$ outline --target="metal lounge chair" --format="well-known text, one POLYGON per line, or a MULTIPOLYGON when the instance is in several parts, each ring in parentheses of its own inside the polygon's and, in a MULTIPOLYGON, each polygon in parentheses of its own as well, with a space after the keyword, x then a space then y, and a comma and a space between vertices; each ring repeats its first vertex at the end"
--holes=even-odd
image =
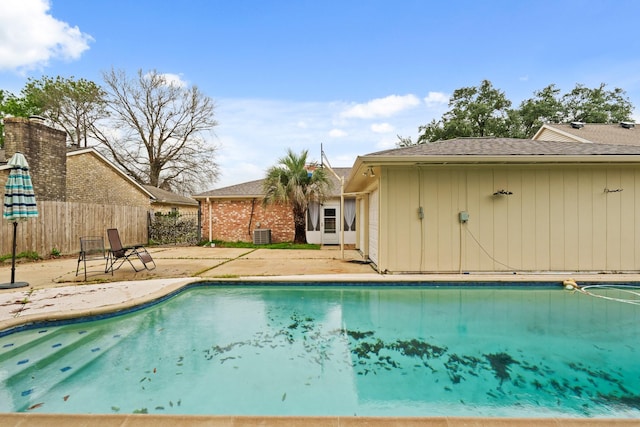
POLYGON ((82 262, 84 263, 84 280, 87 281, 87 260, 100 260, 104 261, 106 258, 106 253, 104 245, 104 238, 99 236, 88 236, 86 237, 80 237, 80 251, 77 265, 76 276, 79 274, 79 268, 82 262))
POLYGON ((137 245, 124 247, 121 242, 118 230, 113 228, 111 229, 107 229, 107 234, 110 245, 108 252, 107 260, 105 268, 105 273, 111 271, 112 276, 114 271, 120 268, 125 262, 128 262, 136 272, 143 270, 139 269, 133 264, 132 259, 138 259, 142 264, 144 269, 153 270, 157 266, 149 253, 144 247, 143 245, 137 245))

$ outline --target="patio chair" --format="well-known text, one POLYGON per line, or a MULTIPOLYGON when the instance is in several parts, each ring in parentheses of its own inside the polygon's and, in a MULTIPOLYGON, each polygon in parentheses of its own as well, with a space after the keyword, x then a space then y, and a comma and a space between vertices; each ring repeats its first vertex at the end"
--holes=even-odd
POLYGON ((77 265, 76 276, 78 276, 81 262, 83 262, 85 281, 87 280, 87 260, 105 260, 106 254, 103 237, 97 236, 87 236, 85 237, 80 237, 80 251, 77 265))
POLYGON ((137 272, 143 269, 152 270, 157 266, 149 253, 144 247, 143 245, 137 245, 124 247, 121 242, 118 230, 113 228, 107 230, 107 234, 110 245, 108 252, 107 260, 105 268, 105 273, 111 271, 112 276, 114 271, 120 268, 125 262, 129 262, 133 269, 137 272), (132 259, 138 259, 144 267, 139 269, 133 264, 132 259))

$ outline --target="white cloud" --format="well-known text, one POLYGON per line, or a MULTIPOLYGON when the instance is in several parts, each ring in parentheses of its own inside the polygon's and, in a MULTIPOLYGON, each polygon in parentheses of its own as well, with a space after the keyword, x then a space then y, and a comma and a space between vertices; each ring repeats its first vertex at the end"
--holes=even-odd
POLYGON ((297 153, 308 149, 310 161, 320 161, 320 144, 333 167, 351 167, 357 156, 395 147, 398 140, 396 134, 416 139, 419 125, 427 123, 439 114, 419 108, 407 109, 388 120, 352 120, 340 119, 340 114, 356 104, 339 101, 321 102, 294 102, 282 100, 223 98, 217 100, 216 118, 220 124, 215 129, 215 134, 221 148, 215 160, 220 166, 221 178, 210 188, 219 188, 264 177, 264 172, 290 149, 297 153))
POLYGON ((387 138, 382 139, 378 140, 375 146, 377 150, 386 150, 390 149, 397 148, 397 139, 387 138))
POLYGON ((47 66, 50 60, 54 59, 73 60, 78 59, 84 51, 89 48, 89 43, 94 39, 89 35, 81 32, 77 26, 73 27, 67 23, 58 20, 49 14, 50 4, 49 0, 3 0, 0 16, 0 70, 8 70, 23 71, 47 66))
POLYGON ((341 117, 346 118, 352 118, 369 119, 383 117, 390 117, 402 111, 418 106, 421 101, 414 95, 410 94, 405 96, 391 95, 384 98, 377 98, 363 104, 356 104, 350 107, 341 113, 341 117))
POLYGON ((388 133, 393 132, 395 128, 393 126, 388 123, 375 123, 370 126, 371 130, 375 133, 388 133))
POLYGON ((183 80, 181 75, 169 73, 161 73, 160 75, 164 78, 167 84, 167 85, 171 86, 173 85, 179 87, 185 87, 188 85, 186 81, 183 80))
POLYGON ((424 99, 425 104, 429 107, 433 107, 444 106, 448 105, 450 96, 441 92, 429 92, 427 96, 424 99))

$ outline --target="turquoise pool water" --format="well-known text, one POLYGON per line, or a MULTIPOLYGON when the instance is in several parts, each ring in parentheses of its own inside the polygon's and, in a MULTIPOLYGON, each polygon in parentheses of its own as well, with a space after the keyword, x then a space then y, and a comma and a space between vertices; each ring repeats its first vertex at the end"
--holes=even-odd
MULTIPOLYGON (((640 306, 553 288, 436 287, 290 286, 213 286, 191 288, 161 303, 130 314, 102 320, 31 329, 0 337, 0 412, 30 411, 56 413, 135 413, 269 415, 420 416, 640 417, 640 306)), ((616 297, 619 290, 600 291, 616 297)))

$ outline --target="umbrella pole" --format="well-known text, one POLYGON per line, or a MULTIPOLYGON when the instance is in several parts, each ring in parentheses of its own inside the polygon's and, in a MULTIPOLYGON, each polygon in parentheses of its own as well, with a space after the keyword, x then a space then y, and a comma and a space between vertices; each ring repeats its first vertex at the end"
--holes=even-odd
POLYGON ((11 284, 15 283, 15 270, 16 250, 17 244, 16 240, 17 234, 17 222, 13 221, 13 239, 12 254, 12 258, 11 279, 11 284))

